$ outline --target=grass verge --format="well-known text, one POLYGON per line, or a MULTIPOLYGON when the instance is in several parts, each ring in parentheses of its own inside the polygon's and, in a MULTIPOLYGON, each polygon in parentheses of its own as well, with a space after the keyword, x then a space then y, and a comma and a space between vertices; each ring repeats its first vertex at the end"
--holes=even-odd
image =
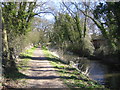
POLYGON ((62 79, 66 85, 70 88, 106 88, 104 86, 99 84, 95 81, 92 80, 76 70, 76 69, 69 65, 64 63, 65 62, 62 62, 57 58, 53 55, 52 54, 51 52, 46 49, 42 48, 43 52, 45 56, 51 58, 50 61, 50 62, 57 70, 57 71, 61 77, 65 77, 63 78, 62 79), (53 60, 54 59, 56 60, 53 60))
POLYGON ((33 52, 36 48, 37 47, 32 47, 34 48, 29 49, 24 52, 20 54, 20 59, 17 60, 16 65, 17 71, 12 72, 14 71, 8 71, 10 72, 6 74, 4 80, 2 84, 3 87, 12 88, 18 88, 16 87, 20 88, 21 86, 21 88, 25 86, 26 84, 26 83, 25 79, 26 75, 20 72, 27 70, 29 68, 27 67, 23 67, 26 66, 29 64, 29 60, 32 59, 29 57, 32 57, 33 52))
POLYGON ((21 53, 19 57, 21 58, 19 62, 18 63, 17 68, 18 66, 18 70, 27 70, 28 68, 29 67, 24 67, 22 66, 27 66, 29 61, 30 60, 31 60, 32 55, 34 51, 36 48, 37 47, 32 47, 34 48, 29 49, 22 53, 21 53))
MULTIPOLYGON (((19 72, 21 70, 25 70, 29 69, 26 67, 22 67, 28 65, 28 63, 30 59, 31 58, 23 58, 26 57, 31 57, 33 52, 35 49, 35 47, 34 47, 30 49, 29 49, 24 52, 20 54, 20 57, 22 57, 22 59, 18 59, 16 63, 16 69, 19 69, 16 71, 9 71, 5 76, 5 78, 8 78, 12 80, 16 80, 20 78, 23 78, 25 75, 19 72)), ((14 67, 13 68, 14 70, 14 67)))

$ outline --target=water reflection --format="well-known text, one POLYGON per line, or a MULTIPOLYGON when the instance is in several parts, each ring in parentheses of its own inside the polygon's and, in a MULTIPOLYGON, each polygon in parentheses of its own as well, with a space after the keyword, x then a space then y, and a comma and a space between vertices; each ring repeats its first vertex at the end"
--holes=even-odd
POLYGON ((117 70, 112 68, 115 66, 112 66, 106 65, 97 60, 88 60, 87 58, 79 57, 75 55, 72 54, 74 53, 68 52, 64 53, 63 51, 59 49, 60 50, 50 49, 52 51, 61 58, 61 59, 67 61, 65 62, 69 62, 72 61, 76 63, 76 65, 78 68, 80 70, 85 74, 89 76, 91 79, 96 80, 101 84, 102 84, 109 88, 119 88, 120 78, 120 71, 115 71, 117 70))

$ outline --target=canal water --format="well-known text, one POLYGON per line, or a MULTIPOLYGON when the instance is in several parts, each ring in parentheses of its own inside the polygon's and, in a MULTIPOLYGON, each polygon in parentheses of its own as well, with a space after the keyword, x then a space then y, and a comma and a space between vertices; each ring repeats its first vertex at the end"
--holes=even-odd
POLYGON ((52 51, 54 55, 55 55, 61 59, 67 62, 73 61, 80 71, 81 69, 81 71, 92 79, 98 81, 98 83, 99 83, 106 86, 106 87, 111 88, 119 88, 120 84, 120 71, 117 69, 113 67, 115 66, 111 65, 108 65, 103 63, 99 60, 90 60, 86 58, 80 57, 76 55, 72 55, 74 54, 70 52, 67 52, 65 53, 61 50, 50 49, 50 51, 52 51))

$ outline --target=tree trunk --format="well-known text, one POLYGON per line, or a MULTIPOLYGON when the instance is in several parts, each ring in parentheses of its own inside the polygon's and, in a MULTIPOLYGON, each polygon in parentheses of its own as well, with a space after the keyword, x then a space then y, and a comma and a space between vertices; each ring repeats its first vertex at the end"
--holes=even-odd
POLYGON ((8 66, 8 62, 10 58, 9 50, 8 45, 8 41, 7 32, 4 28, 3 30, 3 63, 4 67, 7 67, 8 66))
POLYGON ((16 67, 15 59, 13 58, 14 54, 14 49, 13 48, 9 48, 8 38, 7 33, 7 32, 4 28, 3 31, 3 63, 4 73, 6 74, 11 72, 11 69, 14 73, 14 71, 18 71, 18 69, 16 67))

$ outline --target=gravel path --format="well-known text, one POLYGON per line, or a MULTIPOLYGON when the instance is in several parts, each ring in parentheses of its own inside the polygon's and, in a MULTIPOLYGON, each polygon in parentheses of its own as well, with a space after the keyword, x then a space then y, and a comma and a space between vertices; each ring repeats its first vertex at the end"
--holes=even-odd
POLYGON ((28 67, 31 67, 26 71, 23 73, 28 76, 27 77, 26 81, 27 83, 27 88, 68 88, 67 86, 63 84, 63 82, 60 78, 60 77, 56 72, 56 70, 44 56, 41 49, 39 48, 38 48, 34 51, 32 59, 29 64, 28 67))

